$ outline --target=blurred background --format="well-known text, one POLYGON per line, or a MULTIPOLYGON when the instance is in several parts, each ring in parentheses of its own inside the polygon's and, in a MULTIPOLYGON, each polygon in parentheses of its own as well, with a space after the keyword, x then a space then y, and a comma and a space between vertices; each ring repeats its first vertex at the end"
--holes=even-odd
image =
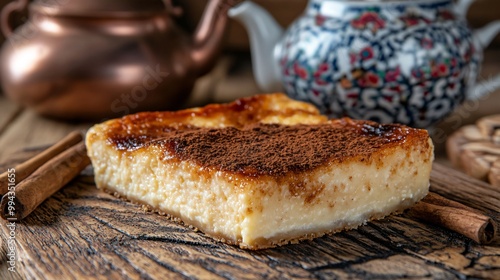
MULTIPOLYGON (((246 31, 240 24, 231 20, 223 40, 222 53, 217 59, 215 67, 207 74, 197 79, 189 99, 182 107, 202 106, 209 103, 233 101, 237 98, 253 95, 260 92, 253 77, 248 37, 246 31)), ((94 124, 90 122, 73 122, 53 119, 40 116, 31 109, 23 107, 9 99, 0 90, 0 162, 24 160, 23 155, 19 151, 34 150, 39 151, 58 141, 72 131, 79 130, 84 131, 94 124)), ((474 123, 481 117, 500 113, 500 91, 495 91, 478 101, 466 102, 455 112, 432 128, 431 134, 435 145, 437 162, 448 166, 452 166, 445 152, 446 142, 450 136, 461 127, 474 123)), ((308 1, 304 0, 253 0, 269 11, 282 26, 287 26, 302 13, 308 1)), ((500 0, 477 0, 472 5, 468 13, 467 18, 471 27, 477 28, 500 18, 500 0)), ((207 4, 208 0, 172 0, 173 5, 182 7, 183 12, 181 16, 176 18, 177 24, 189 33, 193 33, 207 4)), ((484 60, 479 78, 488 78, 500 74, 500 36, 497 37, 484 53, 484 60)), ((27 20, 27 14, 17 14, 11 19, 14 26, 18 26, 27 20)), ((0 9, 12 1, 0 0, 0 9)), ((55 0, 56 1, 88 1, 86 0, 55 0)), ((0 34, 0 44, 6 39, 0 34)), ((4 274, 9 276, 13 275, 5 270, 4 274)), ((83 49, 78 55, 89 50, 83 49)), ((0 279, 2 279, 2 271, 0 271, 0 279)), ((145 0, 135 0, 140 2, 145 0)), ((45 0, 49 2, 54 0, 45 0)))

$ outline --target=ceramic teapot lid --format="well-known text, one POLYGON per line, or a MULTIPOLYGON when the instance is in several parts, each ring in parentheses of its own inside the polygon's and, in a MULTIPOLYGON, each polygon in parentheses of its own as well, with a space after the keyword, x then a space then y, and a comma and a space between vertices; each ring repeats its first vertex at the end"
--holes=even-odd
POLYGON ((72 0, 36 0, 31 4, 30 8, 45 13, 54 15, 79 16, 97 16, 115 14, 123 14, 136 15, 146 13, 165 11, 166 8, 170 8, 170 1, 154 0, 72 0))

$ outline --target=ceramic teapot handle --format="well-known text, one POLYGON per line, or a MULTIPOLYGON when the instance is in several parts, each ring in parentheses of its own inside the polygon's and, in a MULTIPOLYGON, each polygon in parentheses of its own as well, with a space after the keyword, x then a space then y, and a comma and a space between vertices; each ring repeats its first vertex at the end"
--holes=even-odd
POLYGON ((24 11, 27 7, 29 3, 29 0, 16 0, 18 1, 11 2, 4 7, 1 12, 0 17, 1 30, 3 34, 5 37, 9 37, 12 33, 13 32, 13 28, 10 23, 10 19, 11 15, 15 12, 20 12, 24 11))

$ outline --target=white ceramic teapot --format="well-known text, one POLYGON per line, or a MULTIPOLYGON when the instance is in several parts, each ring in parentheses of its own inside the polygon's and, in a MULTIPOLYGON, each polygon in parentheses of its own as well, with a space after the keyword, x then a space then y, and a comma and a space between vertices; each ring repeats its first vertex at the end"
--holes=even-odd
POLYGON ((380 1, 310 0, 304 13, 285 32, 266 11, 248 0, 229 10, 229 16, 239 20, 247 29, 250 37, 255 79, 263 91, 278 91, 283 90, 293 98, 313 103, 324 113, 332 117, 348 116, 354 118, 369 119, 385 123, 396 122, 418 127, 428 127, 446 116, 467 98, 477 99, 500 85, 500 77, 481 83, 476 83, 482 57, 482 51, 500 30, 500 22, 494 22, 479 30, 471 31, 464 16, 473 0, 460 0, 457 4, 452 0, 416 0, 412 1, 396 0, 380 1))

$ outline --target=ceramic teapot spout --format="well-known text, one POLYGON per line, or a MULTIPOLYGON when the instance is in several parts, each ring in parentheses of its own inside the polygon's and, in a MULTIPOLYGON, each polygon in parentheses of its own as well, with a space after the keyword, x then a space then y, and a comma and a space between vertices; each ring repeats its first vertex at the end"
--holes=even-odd
POLYGON ((483 49, 489 45, 492 41, 500 32, 500 21, 494 21, 483 27, 479 29, 474 31, 474 36, 475 42, 480 49, 483 49))
POLYGON ((200 76, 206 73, 214 66, 217 56, 217 54, 220 50, 228 20, 227 11, 230 8, 240 1, 234 0, 210 0, 206 7, 203 15, 193 36, 193 48, 191 52, 191 58, 194 63, 193 67, 198 73, 200 76))
MULTIPOLYGON (((478 51, 481 51, 489 45, 492 41, 500 32, 500 20, 492 22, 481 28, 473 31, 474 44, 478 51)), ((500 88, 500 75, 495 76, 495 77, 482 81, 477 82, 468 92, 467 98, 470 100, 475 100, 487 95, 496 89, 500 88)), ((455 6, 455 10, 456 14, 464 18, 465 18, 469 9, 471 5, 475 0, 459 0, 455 6)))
MULTIPOLYGON (((500 31, 500 21, 495 21, 482 28, 475 31, 474 35, 476 46, 482 50, 487 47, 500 31)), ((476 0, 459 0, 455 6, 455 10, 456 14, 460 16, 465 18, 469 9, 471 5, 476 0)))
MULTIPOLYGON (((500 32, 500 21, 495 21, 479 29, 474 31, 473 35, 476 48, 481 51, 488 46, 491 42, 500 32)), ((500 74, 490 78, 482 81, 477 82, 468 93, 467 99, 471 100, 475 100, 483 97, 488 95, 495 90, 500 88, 500 74)))
POLYGON ((275 58, 274 53, 283 34, 283 29, 266 10, 251 1, 246 1, 229 10, 229 17, 236 19, 244 25, 249 35, 252 55, 253 70, 255 79, 260 88, 267 92, 274 92, 282 90, 282 86, 278 61, 275 58))

